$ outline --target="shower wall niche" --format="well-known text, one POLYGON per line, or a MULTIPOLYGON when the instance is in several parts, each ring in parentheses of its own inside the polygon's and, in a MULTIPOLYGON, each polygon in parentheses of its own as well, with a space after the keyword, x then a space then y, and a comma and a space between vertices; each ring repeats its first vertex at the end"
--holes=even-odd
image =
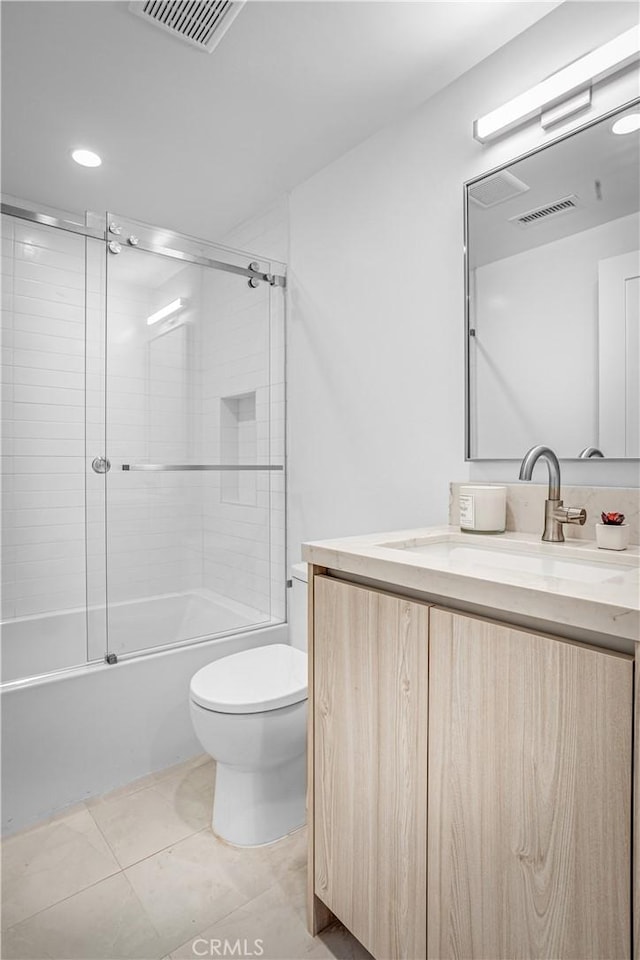
MULTIPOLYGON (((253 391, 239 396, 222 397, 220 403, 221 452, 223 461, 230 463, 243 461, 249 463, 256 460, 257 448, 256 393, 253 391)), ((221 498, 223 502, 256 506, 256 478, 247 472, 243 474, 231 471, 222 477, 221 498)))

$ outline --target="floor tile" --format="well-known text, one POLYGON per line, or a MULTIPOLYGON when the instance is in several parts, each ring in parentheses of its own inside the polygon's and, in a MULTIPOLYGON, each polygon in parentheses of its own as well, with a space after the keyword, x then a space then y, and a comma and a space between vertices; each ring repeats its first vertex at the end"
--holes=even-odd
POLYGON ((83 807, 67 815, 59 816, 44 824, 7 839, 2 846, 2 925, 6 928, 52 905, 117 872, 119 866, 104 838, 88 811, 83 807))
POLYGON ((155 780, 151 785, 132 793, 90 804, 89 809, 121 866, 127 867, 205 828, 210 823, 213 792, 213 764, 204 763, 190 766, 176 775, 155 780))
POLYGON ((166 954, 166 949, 123 873, 121 873, 100 882, 69 898, 12 927, 3 935, 2 956, 5 960, 114 960, 156 960, 166 954))
POLYGON ((215 771, 215 764, 207 757, 207 761, 190 767, 172 776, 159 779, 154 787, 160 794, 170 800, 175 811, 185 822, 195 827, 194 832, 210 826, 212 817, 215 771))
POLYGON ((85 801, 88 808, 114 800, 121 799, 134 793, 152 786, 165 779, 179 776, 187 771, 204 763, 213 763, 208 754, 200 754, 188 760, 156 772, 146 775, 105 794, 89 798, 85 801))
POLYGON ((237 956, 245 957, 260 956, 265 960, 299 960, 307 955, 315 940, 305 931, 304 916, 298 914, 281 889, 275 886, 221 919, 171 953, 173 960, 196 957, 237 956))
POLYGON ((277 884, 296 906, 302 905, 303 915, 306 907, 307 828, 303 827, 292 834, 275 843, 264 848, 265 855, 272 868, 277 884))
POLYGON ((201 931, 277 883, 272 866, 263 848, 239 849, 223 844, 207 829, 127 869, 126 875, 158 932, 171 943, 171 951, 201 931))

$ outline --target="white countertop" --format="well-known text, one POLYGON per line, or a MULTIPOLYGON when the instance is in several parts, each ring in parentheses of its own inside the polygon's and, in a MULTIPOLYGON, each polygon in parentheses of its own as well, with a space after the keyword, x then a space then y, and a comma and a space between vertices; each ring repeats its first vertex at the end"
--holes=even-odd
POLYGON ((640 639, 640 547, 632 546, 621 552, 599 550, 593 541, 569 539, 559 544, 547 544, 531 534, 509 533, 487 535, 464 533, 457 527, 442 526, 379 533, 303 544, 302 559, 353 579, 399 589, 410 596, 418 595, 468 611, 574 639, 597 643, 629 653, 633 653, 633 641, 640 639), (500 567, 488 566, 485 551, 465 551, 465 564, 450 562, 441 550, 424 550, 425 546, 448 540, 452 535, 459 546, 485 547, 499 551, 502 558, 516 551, 539 557, 608 565, 611 574, 602 580, 541 574, 510 568, 508 563, 500 567), (425 551, 410 552, 414 544, 425 551), (398 543, 404 543, 410 549, 397 549, 398 543))

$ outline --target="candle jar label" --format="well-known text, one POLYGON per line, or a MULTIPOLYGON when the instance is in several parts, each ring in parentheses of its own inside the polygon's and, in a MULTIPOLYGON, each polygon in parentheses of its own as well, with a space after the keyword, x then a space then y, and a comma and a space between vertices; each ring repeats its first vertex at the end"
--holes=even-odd
POLYGON ((459 500, 460 522, 460 527, 473 529, 475 525, 475 503, 473 495, 460 495, 459 500))

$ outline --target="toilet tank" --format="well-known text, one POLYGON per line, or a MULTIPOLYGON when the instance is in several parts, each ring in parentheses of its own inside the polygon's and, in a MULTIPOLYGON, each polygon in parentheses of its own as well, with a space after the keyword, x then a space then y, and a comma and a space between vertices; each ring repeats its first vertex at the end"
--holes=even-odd
POLYGON ((290 641, 292 646, 303 651, 307 652, 307 595, 308 567, 306 563, 298 563, 291 566, 292 585, 289 611, 290 641))

